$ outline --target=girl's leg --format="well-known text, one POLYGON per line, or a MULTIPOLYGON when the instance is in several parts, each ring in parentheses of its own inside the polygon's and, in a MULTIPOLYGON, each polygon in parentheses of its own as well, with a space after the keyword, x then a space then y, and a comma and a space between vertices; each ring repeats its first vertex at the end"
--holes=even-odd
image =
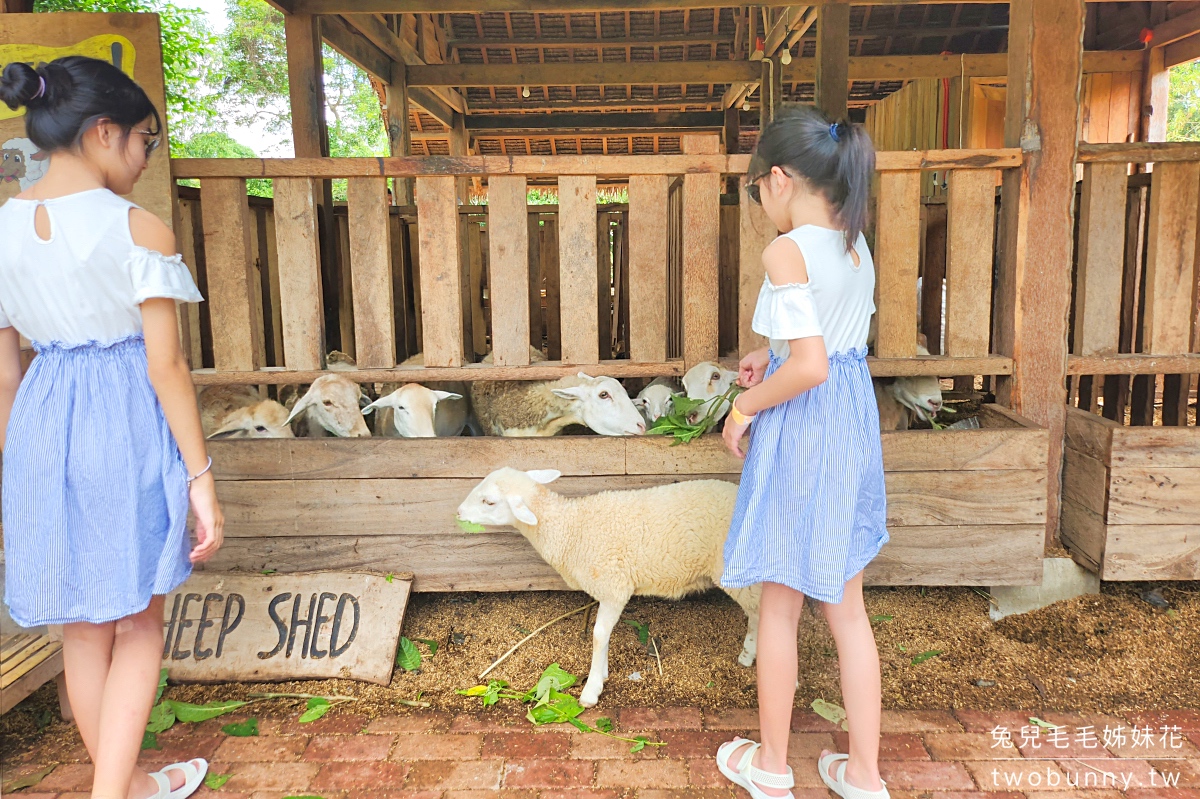
MULTIPOLYGON (((765 772, 787 774, 787 753, 798 670, 797 633, 804 595, 782 584, 764 583, 762 587, 758 636, 757 667, 761 746, 752 763, 765 772)), ((786 797, 790 791, 759 786, 769 796, 786 797)), ((737 767, 744 749, 739 748, 730 756, 730 763, 737 767)))
MULTIPOLYGON (((862 571, 846 583, 842 602, 837 604, 822 603, 822 608, 836 643, 842 691, 849 729, 849 760, 846 765, 845 778, 847 783, 864 790, 879 790, 882 786, 879 780, 878 762, 881 710, 881 679, 878 653, 874 636, 865 607, 862 594, 862 571)), ((830 777, 836 779, 837 762, 830 766, 830 777)))
POLYGON ((113 647, 114 623, 92 624, 83 622, 63 625, 63 653, 68 695, 78 729, 92 761, 96 761, 100 730, 100 715, 101 703, 110 668, 113 647))

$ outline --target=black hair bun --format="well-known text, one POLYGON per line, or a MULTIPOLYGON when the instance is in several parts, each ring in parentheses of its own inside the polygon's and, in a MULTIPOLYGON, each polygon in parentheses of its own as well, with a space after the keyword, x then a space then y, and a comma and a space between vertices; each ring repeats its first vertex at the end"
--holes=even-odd
POLYGON ((19 62, 14 62, 7 65, 0 76, 0 98, 10 109, 15 110, 28 104, 41 94, 42 81, 41 77, 35 69, 27 63, 19 62))

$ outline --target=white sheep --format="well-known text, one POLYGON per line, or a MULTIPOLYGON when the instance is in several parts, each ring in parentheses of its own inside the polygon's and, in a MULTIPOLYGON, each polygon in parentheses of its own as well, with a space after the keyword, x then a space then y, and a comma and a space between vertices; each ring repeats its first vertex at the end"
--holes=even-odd
POLYGON ((416 383, 406 384, 369 404, 361 411, 365 415, 380 410, 380 420, 376 430, 376 435, 410 437, 444 437, 460 435, 466 424, 465 402, 454 402, 465 400, 462 394, 432 389, 416 383), (459 405, 462 413, 450 414, 441 411, 445 406, 459 405), (383 419, 383 410, 389 411, 387 419, 383 419))
POLYGON ((50 157, 46 152, 42 151, 28 138, 12 138, 0 145, 0 182, 18 181, 20 190, 25 191, 43 177, 49 167, 50 157))
MULTIPOLYGON (((682 381, 686 397, 706 401, 688 415, 688 422, 696 423, 707 415, 712 407, 729 389, 737 379, 739 373, 721 367, 711 362, 704 362, 694 365, 684 376, 682 381)), ((719 422, 728 411, 729 403, 721 400, 714 421, 719 422)))
MULTIPOLYGON (((588 707, 596 705, 608 675, 609 637, 629 599, 636 594, 674 599, 719 585, 724 568, 723 552, 738 486, 719 480, 693 480, 636 490, 602 492, 585 497, 564 497, 543 486, 561 476, 557 470, 523 471, 506 467, 493 472, 474 488, 458 508, 458 519, 483 525, 514 525, 572 589, 584 591, 600 602, 594 628, 592 665, 579 702, 588 707)), ((748 628, 738 663, 751 666, 756 656, 760 586, 725 590, 747 614, 748 628)))
POLYGON ((658 377, 639 392, 633 402, 642 414, 648 425, 672 411, 672 397, 677 396, 681 393, 676 383, 673 379, 665 377, 658 377))
POLYGON ((329 435, 340 437, 371 437, 360 409, 368 402, 359 385, 344 375, 335 373, 323 375, 313 382, 307 392, 295 403, 286 421, 289 425, 300 419, 304 428, 303 434, 310 437, 329 435))
POLYGON ((286 423, 288 410, 274 400, 264 400, 256 387, 245 385, 206 386, 198 394, 202 428, 207 439, 237 438, 272 438, 293 437, 292 431, 286 423))

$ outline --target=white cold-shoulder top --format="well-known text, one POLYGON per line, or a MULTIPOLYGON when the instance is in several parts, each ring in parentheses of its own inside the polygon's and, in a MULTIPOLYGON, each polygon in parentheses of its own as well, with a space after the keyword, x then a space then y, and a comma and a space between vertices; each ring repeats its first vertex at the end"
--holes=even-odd
POLYGON ((769 339, 772 352, 781 359, 788 357, 790 340, 818 336, 824 336, 826 351, 830 355, 865 349, 872 315, 876 310, 873 300, 875 281, 873 261, 864 237, 861 232, 853 250, 859 257, 859 264, 855 265, 853 256, 845 251, 843 231, 805 224, 783 235, 800 247, 809 279, 805 284, 794 283, 775 287, 765 275, 752 320, 752 329, 769 339))
POLYGON ((140 304, 150 298, 172 298, 178 301, 199 302, 203 299, 180 255, 168 256, 134 245, 129 225, 129 213, 135 205, 106 189, 96 189, 41 201, 11 198, 0 210, 0 327, 14 326, 24 336, 38 343, 84 344, 90 342, 107 343, 142 333, 140 304), (50 221, 50 238, 42 240, 35 230, 35 212, 39 205, 44 206, 50 221))

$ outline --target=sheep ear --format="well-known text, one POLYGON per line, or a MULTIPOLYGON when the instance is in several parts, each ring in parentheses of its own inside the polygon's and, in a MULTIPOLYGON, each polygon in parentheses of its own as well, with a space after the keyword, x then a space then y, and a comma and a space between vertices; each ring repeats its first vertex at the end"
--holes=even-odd
POLYGON ((581 371, 577 373, 577 377, 583 379, 591 380, 595 378, 593 378, 585 372, 581 371))
POLYGON ((284 424, 289 424, 301 413, 311 406, 314 402, 310 391, 297 401, 284 424))
POLYGON ((636 397, 631 400, 633 404, 636 408, 644 409, 648 407, 647 403, 647 399, 643 397, 636 397))
POLYGON ((537 517, 525 503, 523 497, 516 495, 509 495, 507 499, 509 506, 517 520, 528 525, 533 526, 538 523, 537 517))
POLYGON ((558 479, 562 473, 557 470, 549 469, 547 470, 534 470, 526 471, 526 475, 539 484, 548 484, 558 479))
POLYGON ((586 395, 586 390, 582 387, 571 387, 567 388, 556 388, 551 391, 558 397, 571 400, 578 400, 583 399, 586 395))
POLYGON ((463 398, 461 394, 439 390, 432 391, 438 400, 458 400, 463 398))
POLYGON ((381 409, 387 405, 385 401, 387 397, 381 397, 362 408, 362 413, 364 416, 368 415, 377 409, 381 409))
POLYGON ((359 404, 360 409, 364 409, 372 403, 369 396, 364 393, 360 391, 358 404, 359 404))

